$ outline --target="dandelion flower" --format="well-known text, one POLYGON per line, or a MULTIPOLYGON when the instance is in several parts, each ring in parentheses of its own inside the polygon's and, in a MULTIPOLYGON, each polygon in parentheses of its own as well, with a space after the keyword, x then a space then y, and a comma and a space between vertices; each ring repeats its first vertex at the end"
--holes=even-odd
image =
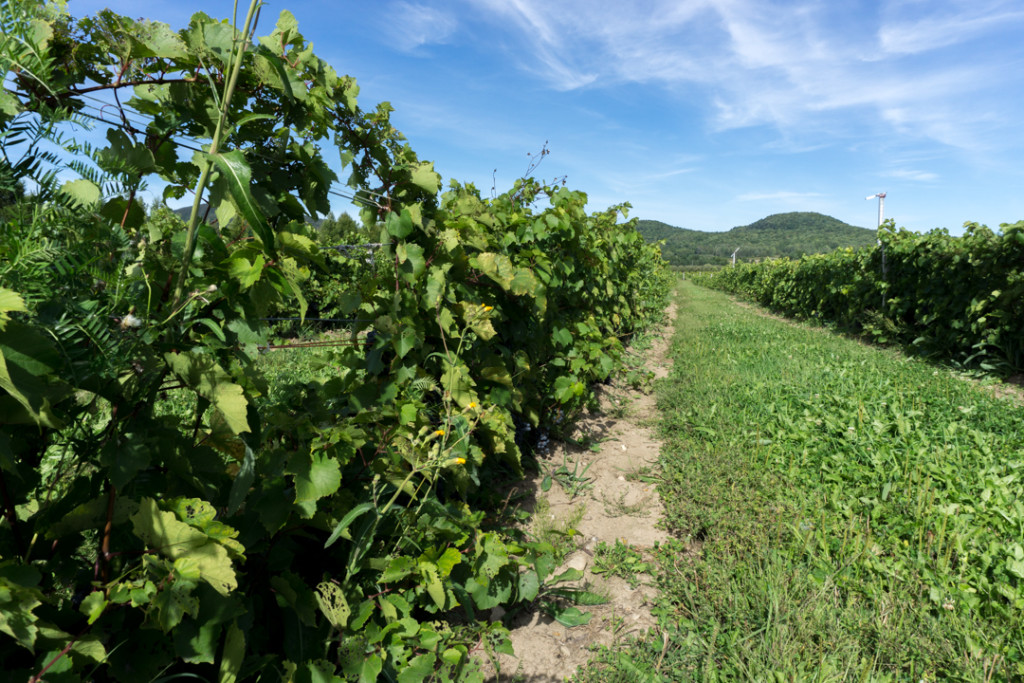
POLYGON ((471 409, 475 408, 477 407, 477 403, 475 402, 470 402, 467 407, 471 409))

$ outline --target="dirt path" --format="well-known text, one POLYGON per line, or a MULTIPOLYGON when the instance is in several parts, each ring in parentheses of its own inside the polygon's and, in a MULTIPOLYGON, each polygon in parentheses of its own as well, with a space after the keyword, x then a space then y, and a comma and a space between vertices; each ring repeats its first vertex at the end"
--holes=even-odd
MULTIPOLYGON (((621 540, 648 557, 651 548, 669 536, 656 526, 664 510, 652 480, 657 471, 660 444, 653 435, 656 410, 654 395, 614 384, 599 392, 600 410, 584 416, 577 424, 572 439, 593 445, 588 448, 563 442, 553 442, 551 454, 542 461, 542 474, 522 484, 535 513, 533 529, 570 527, 577 530, 575 550, 566 556, 564 567, 582 570, 589 590, 608 597, 608 604, 582 608, 593 614, 588 624, 568 629, 539 611, 517 615, 509 625, 515 656, 500 656, 500 677, 494 674, 488 681, 520 681, 527 683, 563 681, 591 658, 590 646, 607 645, 647 632, 657 624, 650 610, 655 591, 648 576, 639 575, 640 583, 635 589, 624 579, 593 573, 596 547, 603 542, 610 546, 621 540), (541 486, 545 476, 563 465, 582 476, 570 481, 585 482, 572 491, 554 481, 546 493, 541 486)), ((667 353, 677 308, 671 304, 665 325, 654 333, 651 348, 644 352, 644 368, 658 379, 666 377, 671 366, 667 353)))

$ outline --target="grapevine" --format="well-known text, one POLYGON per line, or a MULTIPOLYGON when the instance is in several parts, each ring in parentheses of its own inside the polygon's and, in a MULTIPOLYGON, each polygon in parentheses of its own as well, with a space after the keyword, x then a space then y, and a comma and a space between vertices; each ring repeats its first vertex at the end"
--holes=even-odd
POLYGON ((268 36, 258 36, 261 3, 251 3, 240 28, 198 13, 184 30, 104 12, 75 21, 55 5, 17 1, 0 4, 0 59, 8 86, 0 94, 0 181, 13 201, 0 207, 0 464, 0 658, 12 680, 149 680, 191 676, 207 680, 480 679, 473 657, 509 648, 505 625, 485 618, 492 607, 522 608, 538 601, 553 581, 553 549, 493 518, 495 483, 522 472, 515 424, 555 431, 594 400, 591 387, 620 368, 624 342, 661 314, 668 282, 662 260, 624 218, 628 205, 588 215, 584 193, 525 177, 507 192, 485 200, 473 186, 452 182, 444 192, 432 163, 420 160, 391 122, 389 105, 360 109, 357 84, 316 56, 285 10, 268 36), (267 318, 288 310, 303 318, 309 308, 352 320, 329 357, 330 375, 269 381, 264 356, 272 345, 267 318), (362 231, 379 247, 370 263, 344 268, 319 243, 308 217, 325 215, 338 191, 362 204, 362 231), (144 188, 159 181, 165 199, 192 199, 187 223, 141 204, 144 188), (69 122, 106 131, 101 148, 76 139, 69 122), (350 176, 343 187, 325 159, 339 153, 350 176))

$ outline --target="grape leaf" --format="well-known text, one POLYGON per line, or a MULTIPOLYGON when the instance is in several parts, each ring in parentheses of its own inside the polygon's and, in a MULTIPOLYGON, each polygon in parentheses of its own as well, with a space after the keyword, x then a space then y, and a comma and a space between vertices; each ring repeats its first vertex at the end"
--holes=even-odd
POLYGON ((433 162, 424 162, 412 170, 411 177, 412 183, 424 190, 427 194, 434 195, 438 192, 440 182, 440 176, 434 171, 433 162))
POLYGON ((297 455, 291 459, 286 473, 294 475, 295 491, 295 502, 303 511, 304 515, 308 518, 312 517, 316 510, 316 501, 337 491, 341 483, 340 465, 336 459, 325 455, 315 454, 308 458, 303 455, 297 455))
POLYGON ((233 434, 237 434, 250 431, 247 419, 248 401, 241 386, 232 382, 230 376, 209 356, 192 353, 166 353, 164 357, 169 367, 183 382, 205 398, 209 400, 222 416, 233 434))
POLYGON ((161 511, 152 498, 143 498, 136 514, 131 517, 134 532, 148 547, 173 560, 188 558, 195 561, 198 566, 200 577, 221 594, 226 595, 238 587, 236 575, 227 551, 224 547, 193 527, 178 520, 174 513, 161 511))

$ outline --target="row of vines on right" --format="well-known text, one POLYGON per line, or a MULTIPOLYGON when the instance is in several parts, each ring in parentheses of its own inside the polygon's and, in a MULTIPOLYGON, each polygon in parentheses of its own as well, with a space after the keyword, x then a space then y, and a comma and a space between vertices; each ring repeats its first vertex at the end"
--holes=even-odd
POLYGON ((692 273, 688 277, 700 284, 744 296, 783 314, 834 325, 846 331, 865 334, 882 343, 898 343, 923 356, 1010 375, 1024 371, 1024 221, 1001 225, 999 232, 974 223, 967 223, 963 236, 952 236, 944 228, 921 234, 895 228, 891 219, 879 228, 879 245, 865 250, 839 249, 832 253, 743 264, 713 273, 692 273))

